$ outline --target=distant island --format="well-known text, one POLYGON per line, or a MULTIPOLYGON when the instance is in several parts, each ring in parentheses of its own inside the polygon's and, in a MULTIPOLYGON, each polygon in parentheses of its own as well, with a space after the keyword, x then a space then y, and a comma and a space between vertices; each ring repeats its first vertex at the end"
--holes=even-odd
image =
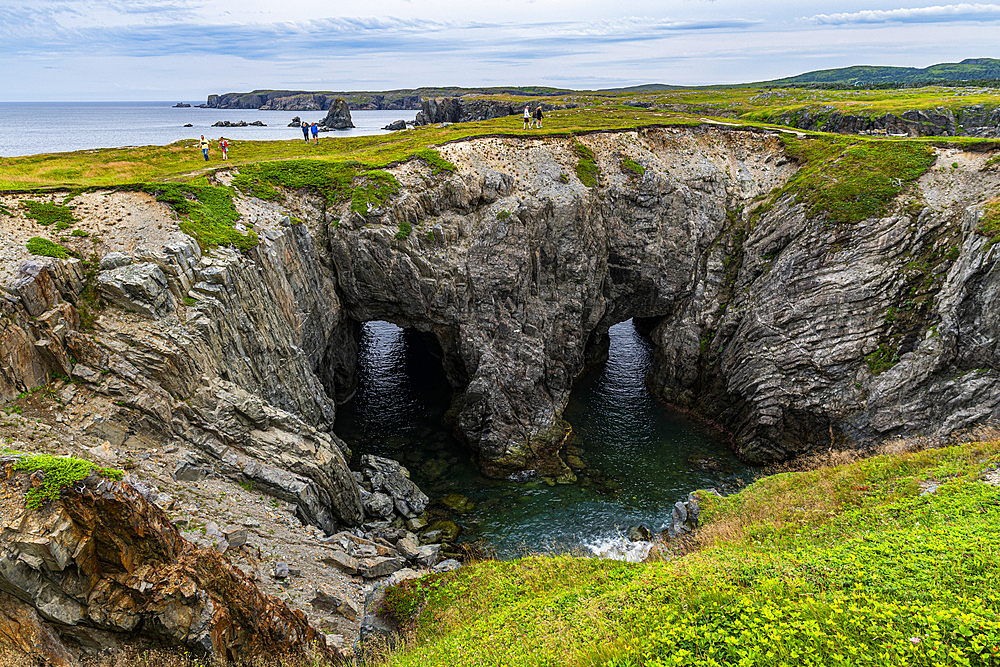
MULTIPOLYGON (((428 99, 496 96, 543 97, 585 93, 595 94, 646 93, 686 89, 765 87, 770 88, 892 88, 934 85, 954 86, 981 85, 1000 86, 1000 59, 986 58, 970 58, 957 63, 942 63, 923 68, 859 65, 841 68, 818 70, 780 79, 750 83, 708 86, 679 86, 657 83, 590 91, 536 86, 472 87, 426 87, 385 91, 314 91, 261 89, 243 93, 237 92, 210 95, 200 108, 298 111, 327 111, 336 99, 344 99, 351 110, 421 110, 423 101, 428 99)), ((174 106, 191 106, 180 103, 174 106)))
POLYGON ((247 93, 230 93, 209 96, 206 103, 198 106, 204 108, 227 109, 248 109, 294 111, 315 111, 328 110, 335 99, 344 99, 351 110, 421 110, 421 100, 429 98, 495 95, 546 96, 566 94, 576 92, 568 89, 533 87, 487 87, 475 88, 453 87, 428 87, 387 91, 334 92, 326 91, 257 90, 247 93))

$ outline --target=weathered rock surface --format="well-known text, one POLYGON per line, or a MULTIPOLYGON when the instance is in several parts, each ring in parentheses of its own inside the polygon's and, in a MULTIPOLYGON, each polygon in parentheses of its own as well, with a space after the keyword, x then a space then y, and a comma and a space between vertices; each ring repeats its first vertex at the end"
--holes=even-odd
MULTIPOLYGON (((197 304, 127 327, 117 317, 98 320, 92 340, 72 327, 83 271, 73 261, 29 262, 0 304, 4 311, 0 394, 10 397, 75 359, 71 372, 129 410, 101 417, 100 430, 114 423, 126 438, 146 431, 181 441, 210 473, 252 478, 299 505, 302 517, 326 528, 364 521, 361 493, 340 462, 347 447, 324 433, 337 415, 335 403, 353 392, 358 323, 378 318, 421 331, 439 345, 442 364, 457 393, 451 413, 485 471, 499 475, 530 468, 569 481, 572 472, 557 454, 570 427, 559 419, 577 376, 606 353, 608 327, 632 316, 654 341, 655 361, 649 384, 665 399, 706 416, 729 431, 738 454, 750 461, 776 460, 821 447, 874 444, 891 437, 920 434, 938 437, 997 416, 1000 403, 996 359, 994 247, 976 230, 985 195, 998 187, 998 172, 985 169, 986 155, 939 148, 945 161, 963 166, 930 172, 887 216, 844 227, 808 215, 789 197, 750 222, 749 209, 796 172, 776 134, 704 127, 586 135, 579 139, 594 151, 602 182, 590 189, 575 177, 578 158, 568 140, 483 138, 440 148, 458 171, 436 174, 417 161, 393 169, 403 188, 385 205, 363 216, 298 193, 285 201, 308 224, 261 230, 261 246, 245 255, 221 249, 204 258, 191 242, 135 253, 137 264, 108 270, 112 273, 155 263, 165 279, 129 303, 152 302, 154 293, 197 304), (620 167, 626 157, 646 167, 642 176, 620 167), (404 221, 419 231, 404 238, 397 234, 404 221), (286 474, 272 473, 274 455, 286 474), (262 402, 259 410, 240 391, 262 402)), ((416 509, 393 489, 370 489, 391 497, 396 512, 409 518, 416 509)), ((375 496, 368 513, 385 519, 385 499, 375 496)))
POLYGON ((24 509, 24 493, 31 485, 27 473, 12 473, 10 456, 2 460, 5 481, 0 542, 0 631, 29 651, 59 665, 75 665, 83 650, 124 643, 140 635, 220 660, 240 659, 263 654, 302 655, 308 649, 328 655, 324 638, 309 626, 302 612, 293 612, 279 600, 263 595, 241 571, 211 549, 197 549, 183 538, 164 513, 129 484, 92 476, 36 510, 24 509))
POLYGON ((774 118, 775 122, 803 129, 855 134, 864 133, 884 133, 911 136, 959 136, 1000 137, 1000 108, 990 108, 979 104, 955 109, 923 110, 911 110, 896 114, 889 113, 879 116, 845 114, 828 107, 784 113, 774 118))
POLYGON ((348 103, 341 98, 337 98, 331 103, 327 115, 319 124, 321 129, 334 130, 346 129, 355 127, 351 118, 350 109, 348 103))
POLYGON ((566 431, 559 419, 576 376, 605 353, 607 327, 632 316, 650 333, 657 352, 651 386, 668 400, 706 416, 730 431, 738 454, 752 462, 772 461, 822 447, 863 445, 917 433, 940 436, 1000 414, 989 296, 997 287, 992 257, 998 251, 975 231, 983 194, 997 188, 997 173, 979 170, 986 156, 956 155, 965 165, 947 186, 929 174, 917 188, 934 207, 899 208, 885 218, 842 227, 808 217, 791 199, 776 203, 748 232, 745 210, 756 198, 785 183, 796 170, 775 135, 704 128, 699 130, 649 130, 623 135, 593 135, 582 139, 596 154, 603 182, 595 191, 574 178, 576 157, 562 142, 488 139, 448 145, 441 152, 460 167, 457 173, 426 181, 413 176, 390 208, 370 214, 363 223, 345 214, 326 229, 343 302, 353 320, 383 319, 433 334, 441 347, 444 368, 459 393, 454 405, 458 424, 487 472, 501 474, 530 467, 556 476, 568 470, 556 455, 566 431), (885 318, 890 309, 907 309, 915 278, 911 262, 920 256, 930 262, 923 275, 935 295, 902 329, 885 318), (876 374, 865 357, 890 344, 899 360, 890 370, 876 374), (647 167, 642 177, 624 173, 619 166, 625 155, 647 167), (433 231, 399 239, 395 233, 401 221, 433 231))

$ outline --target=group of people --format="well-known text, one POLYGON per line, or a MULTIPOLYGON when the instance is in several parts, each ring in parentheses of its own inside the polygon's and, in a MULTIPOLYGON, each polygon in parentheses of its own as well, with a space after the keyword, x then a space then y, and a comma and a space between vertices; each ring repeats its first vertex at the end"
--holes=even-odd
POLYGON ((318 133, 319 131, 317 122, 311 124, 304 122, 301 125, 303 137, 306 142, 310 142, 310 132, 316 146, 318 144, 318 133))
MULTIPOLYGON (((209 161, 209 156, 210 142, 202 134, 199 143, 199 148, 201 149, 205 161, 209 161)), ((220 137, 218 146, 222 154, 222 160, 228 160, 228 151, 229 145, 228 140, 224 137, 220 137)))
MULTIPOLYGON (((318 138, 319 130, 317 122, 311 124, 303 122, 301 126, 303 137, 306 142, 310 142, 310 135, 316 146, 319 142, 318 138)), ((211 144, 202 134, 199 143, 199 149, 202 151, 205 162, 209 160, 209 151, 211 144)), ((218 147, 221 151, 223 160, 228 160, 228 152, 229 144, 226 138, 220 136, 218 147)))
POLYGON ((523 129, 532 129, 533 127, 542 128, 542 122, 543 114, 541 105, 536 106, 535 110, 531 112, 528 105, 526 105, 523 112, 523 119, 524 125, 523 129))

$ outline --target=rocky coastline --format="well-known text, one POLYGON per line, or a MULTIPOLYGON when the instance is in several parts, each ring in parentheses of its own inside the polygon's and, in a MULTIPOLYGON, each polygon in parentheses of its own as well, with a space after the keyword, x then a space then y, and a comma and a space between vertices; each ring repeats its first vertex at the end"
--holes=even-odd
MULTIPOLYGON (((787 185, 800 170, 778 133, 706 126, 598 132, 577 137, 486 137, 442 145, 438 150, 454 171, 413 160, 388 168, 399 187, 382 204, 331 203, 305 187, 268 201, 237 193, 233 205, 260 242, 243 253, 229 247, 206 250, 180 231, 173 210, 152 195, 111 191, 73 193, 94 260, 25 257, 33 225, 22 213, 22 200, 56 200, 53 194, 3 195, 13 245, 1 300, 0 400, 25 402, 27 415, 11 410, 2 419, 14 432, 12 450, 70 453, 128 469, 130 479, 69 488, 45 515, 20 512, 15 503, 5 517, 1 545, 14 569, 0 572, 0 600, 31 619, 69 663, 108 638, 88 640, 87 633, 123 633, 131 638, 141 619, 160 618, 165 612, 143 596, 177 582, 168 571, 96 570, 79 535, 93 530, 96 513, 81 507, 116 502, 112 516, 142 514, 163 563, 208 564, 281 597, 287 609, 264 598, 297 641, 322 638, 324 651, 341 651, 360 630, 364 595, 390 577, 456 566, 436 561, 456 555, 457 526, 428 512, 429 502, 398 461, 362 456, 353 469, 348 445, 331 432, 339 404, 355 390, 359 323, 386 320, 425 333, 440 346, 442 365, 455 392, 451 415, 484 472, 495 477, 530 471, 569 483, 568 425, 561 418, 574 381, 607 353, 607 328, 634 317, 651 333, 655 366, 647 382, 664 399, 719 423, 732 437, 734 448, 745 461, 764 463, 831 448, 868 448, 901 437, 949 438, 963 429, 1000 417, 997 248, 978 229, 989 193, 1000 187, 990 154, 935 148, 936 164, 886 214, 845 226, 813 214, 791 194, 754 213, 755 204, 787 185), (57 575, 73 564, 100 591, 129 591, 133 614, 110 618, 94 591, 57 575), (585 184, 580 172, 581 155, 591 155, 597 179, 585 184), (296 609, 326 622, 326 639, 296 609), (872 363, 890 343, 896 356, 887 364, 872 363)), ((197 632, 142 619, 141 627, 176 644, 223 656, 226 651, 255 650, 253 620, 195 579, 184 600, 220 599, 197 632)), ((674 534, 696 525, 697 509, 683 502, 669 522, 674 534)), ((30 476, 7 477, 18 494, 32 487, 30 476)), ((213 183, 231 185, 228 169, 210 175, 213 183)), ((434 119, 454 104, 426 105, 434 119)))

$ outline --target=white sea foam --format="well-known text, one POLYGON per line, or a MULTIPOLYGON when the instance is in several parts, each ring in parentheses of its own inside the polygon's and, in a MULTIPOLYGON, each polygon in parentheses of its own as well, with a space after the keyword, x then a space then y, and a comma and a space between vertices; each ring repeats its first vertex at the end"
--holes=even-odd
POLYGON ((653 543, 648 541, 632 541, 622 536, 618 535, 612 537, 598 538, 583 545, 593 553, 595 557, 636 563, 641 562, 646 558, 653 547, 653 543))

